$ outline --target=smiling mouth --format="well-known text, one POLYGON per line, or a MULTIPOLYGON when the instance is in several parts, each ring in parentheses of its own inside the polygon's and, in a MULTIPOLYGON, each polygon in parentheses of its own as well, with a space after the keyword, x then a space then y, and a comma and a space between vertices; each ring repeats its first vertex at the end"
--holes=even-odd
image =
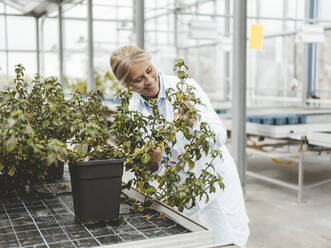
POLYGON ((155 82, 154 82, 148 87, 143 88, 146 90, 148 90, 154 88, 155 84, 155 82))

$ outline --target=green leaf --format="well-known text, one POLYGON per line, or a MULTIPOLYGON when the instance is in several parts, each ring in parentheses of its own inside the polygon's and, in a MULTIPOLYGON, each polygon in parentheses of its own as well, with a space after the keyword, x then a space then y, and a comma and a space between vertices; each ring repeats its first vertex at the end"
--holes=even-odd
POLYGON ((144 191, 147 195, 151 195, 156 192, 156 191, 155 187, 151 186, 150 186, 144 191))
POLYGON ((10 153, 10 152, 14 150, 16 146, 18 141, 16 137, 12 136, 11 136, 9 140, 6 143, 6 151, 10 153))
POLYGON ((190 138, 190 136, 189 131, 186 127, 183 131, 184 136, 188 141, 190 138))
POLYGON ((189 170, 193 170, 195 166, 194 162, 191 160, 189 162, 189 170))
POLYGON ((28 124, 25 128, 24 133, 29 135, 32 134, 33 134, 33 130, 31 126, 29 125, 28 124))
POLYGON ((49 166, 57 161, 56 154, 54 153, 49 153, 47 156, 47 165, 49 166))
POLYGON ((205 192, 206 198, 205 203, 208 203, 209 201, 209 195, 206 193, 205 192))
POLYGON ((4 165, 0 162, 0 172, 4 169, 4 165))
POLYGON ((138 181, 137 184, 137 189, 138 191, 142 191, 144 184, 144 182, 140 181, 138 181))
POLYGON ((224 190, 225 186, 223 182, 221 177, 218 178, 218 183, 220 187, 220 188, 224 190))
POLYGON ((141 158, 141 162, 145 165, 151 162, 151 156, 149 154, 145 153, 144 153, 141 158))
POLYGON ((79 144, 78 146, 77 153, 80 155, 85 155, 87 153, 88 149, 88 144, 82 143, 84 144, 79 144))
POLYGON ((171 135, 171 140, 174 141, 176 140, 176 133, 174 131, 171 135))
POLYGON ((11 176, 13 176, 15 173, 16 168, 13 166, 11 166, 9 172, 8 170, 8 175, 11 176))
POLYGON ((209 145, 205 143, 203 145, 203 150, 205 153, 205 155, 208 155, 209 149, 209 145))

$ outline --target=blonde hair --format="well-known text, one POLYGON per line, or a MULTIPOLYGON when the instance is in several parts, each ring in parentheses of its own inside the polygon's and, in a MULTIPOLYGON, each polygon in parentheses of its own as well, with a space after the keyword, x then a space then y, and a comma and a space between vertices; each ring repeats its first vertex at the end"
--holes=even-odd
POLYGON ((126 84, 131 80, 130 76, 130 72, 132 65, 138 62, 146 61, 150 61, 150 56, 141 49, 137 47, 133 46, 123 46, 118 49, 112 53, 110 60, 110 65, 115 76, 121 83, 126 84))

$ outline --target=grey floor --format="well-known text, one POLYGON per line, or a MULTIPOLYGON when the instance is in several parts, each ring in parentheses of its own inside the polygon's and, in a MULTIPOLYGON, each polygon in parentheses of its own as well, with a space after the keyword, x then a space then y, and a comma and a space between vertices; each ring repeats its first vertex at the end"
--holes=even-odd
MULTIPOLYGON (((302 203, 297 202, 297 192, 293 190, 278 186, 247 176, 246 205, 247 210, 250 220, 250 237, 246 248, 275 247, 281 247, 320 248, 331 247, 331 182, 317 187, 305 190, 302 203)), ((271 160, 267 158, 255 157, 248 157, 248 169, 252 171, 261 173, 276 178, 280 178, 288 182, 297 183, 297 166, 285 167, 281 167, 273 164, 271 160)), ((323 179, 331 178, 331 170, 330 153, 327 157, 313 157, 305 158, 305 185, 317 182, 323 179)))

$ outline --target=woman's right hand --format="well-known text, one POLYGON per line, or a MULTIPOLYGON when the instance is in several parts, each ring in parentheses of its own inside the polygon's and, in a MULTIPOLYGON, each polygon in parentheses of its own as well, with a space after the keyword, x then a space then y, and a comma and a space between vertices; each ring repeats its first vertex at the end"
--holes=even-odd
POLYGON ((150 171, 153 172, 157 171, 158 169, 158 162, 160 162, 162 157, 162 151, 160 147, 156 147, 156 149, 151 153, 152 161, 152 162, 150 166, 150 171))

